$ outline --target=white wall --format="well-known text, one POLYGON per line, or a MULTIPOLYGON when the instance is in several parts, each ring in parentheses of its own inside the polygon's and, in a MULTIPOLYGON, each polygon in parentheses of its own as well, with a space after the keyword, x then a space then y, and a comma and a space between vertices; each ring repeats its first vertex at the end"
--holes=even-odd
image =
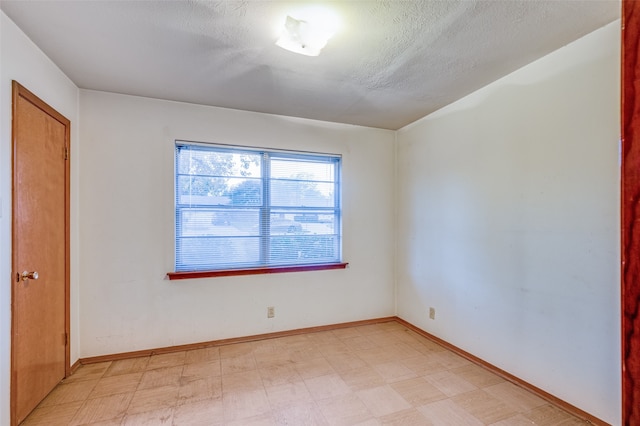
POLYGON ((619 133, 619 20, 533 63, 398 132, 398 195, 397 310, 400 317, 614 425, 620 420, 619 193, 618 149, 619 133), (436 320, 428 320, 428 307, 436 308, 436 320))
POLYGON ((80 184, 81 316, 81 356, 86 357, 191 343, 394 315, 394 220, 393 201, 394 132, 389 131, 98 92, 80 90, 82 178, 80 184), (174 143, 178 139, 343 154, 343 194, 344 260, 350 264, 348 269, 324 271, 168 281, 164 274, 173 270, 174 228, 173 195, 174 143), (276 318, 266 319, 266 306, 275 306, 276 318))
POLYGON ((77 248, 78 232, 77 224, 78 210, 77 190, 78 186, 78 140, 77 136, 78 110, 78 89, 24 34, 4 13, 0 11, 0 185, 0 277, 2 277, 0 288, 0 425, 9 424, 10 362, 10 348, 11 260, 11 152, 12 80, 16 80, 71 121, 71 157, 72 161, 71 202, 71 299, 71 362, 78 360, 78 300, 78 252, 77 248))

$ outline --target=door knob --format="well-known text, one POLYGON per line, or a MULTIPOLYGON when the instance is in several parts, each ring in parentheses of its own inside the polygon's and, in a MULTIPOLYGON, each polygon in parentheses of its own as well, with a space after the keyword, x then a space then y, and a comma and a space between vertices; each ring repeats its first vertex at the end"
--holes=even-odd
POLYGON ((21 279, 22 281, 26 281, 30 279, 37 280, 38 278, 38 272, 36 271, 29 272, 27 271, 23 271, 21 275, 21 279))

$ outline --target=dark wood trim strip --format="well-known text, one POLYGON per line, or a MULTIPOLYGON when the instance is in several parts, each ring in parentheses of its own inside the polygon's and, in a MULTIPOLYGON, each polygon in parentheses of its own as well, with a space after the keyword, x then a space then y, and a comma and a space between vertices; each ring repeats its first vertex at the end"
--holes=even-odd
POLYGON ((622 98, 621 197, 621 306, 622 347, 621 351, 622 365, 622 425, 640 425, 640 237, 640 100, 637 93, 640 89, 640 2, 633 0, 622 0, 622 98))
POLYGON ((256 341, 274 338, 286 337, 295 335, 340 329, 345 328, 383 323, 395 321, 397 317, 384 317, 380 318, 328 325, 311 327, 270 333, 233 338, 223 339, 198 343, 143 350, 114 354, 82 358, 78 361, 83 365, 111 361, 162 354, 219 346, 256 341))
POLYGON ((576 416, 595 424, 604 426, 609 424, 590 414, 543 390, 471 354, 456 346, 429 333, 396 316, 396 321, 409 329, 457 354, 470 361, 498 375, 508 381, 533 393, 554 405, 576 416))
POLYGON ((217 277, 247 275, 270 274, 277 273, 298 272, 317 271, 322 270, 343 269, 347 268, 348 263, 333 263, 329 264, 298 265, 294 266, 284 266, 257 268, 235 269, 212 271, 199 271, 177 272, 168 272, 167 276, 169 280, 217 277))
POLYGON ((67 376, 67 377, 73 374, 82 364, 80 361, 80 359, 77 360, 69 367, 70 372, 67 376))

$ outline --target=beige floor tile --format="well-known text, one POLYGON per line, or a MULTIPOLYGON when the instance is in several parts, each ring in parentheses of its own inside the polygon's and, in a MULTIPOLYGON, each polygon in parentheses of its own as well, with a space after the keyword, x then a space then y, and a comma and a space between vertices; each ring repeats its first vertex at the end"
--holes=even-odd
POLYGON ((179 391, 179 387, 174 385, 172 386, 166 386, 148 389, 140 389, 135 392, 128 408, 127 409, 127 415, 173 407, 176 405, 179 391))
POLYGON ((378 346, 372 349, 353 351, 353 352, 366 362, 371 365, 381 364, 383 363, 395 361, 394 354, 389 351, 388 347, 382 346, 378 346))
POLYGON ((124 417, 119 417, 117 418, 95 422, 88 424, 82 426, 121 426, 123 421, 124 417))
POLYGON ((216 426, 224 424, 224 407, 221 399, 214 399, 210 400, 203 400, 175 407, 173 414, 173 426, 216 426))
POLYGON ((338 355, 351 353, 350 348, 341 341, 339 341, 334 343, 320 344, 317 347, 319 352, 325 357, 335 356, 338 355))
POLYGON ((342 339, 343 343, 352 350, 356 351, 361 350, 370 350, 378 346, 373 342, 363 335, 358 336, 342 339))
POLYGON ((472 364, 471 362, 464 358, 452 352, 448 351, 443 351, 439 352, 434 352, 428 356, 436 360, 448 369, 452 369, 461 367, 472 364))
POLYGON ((222 400, 223 404, 225 421, 234 421, 266 414, 270 412, 271 408, 265 391, 263 389, 249 391, 224 393, 222 400))
POLYGON ((113 361, 105 373, 103 378, 108 377, 128 374, 142 372, 146 370, 150 357, 139 357, 137 358, 125 359, 121 360, 113 361))
POLYGON ((340 342, 340 339, 335 336, 331 331, 322 331, 320 332, 310 333, 307 337, 309 341, 313 342, 315 344, 338 343, 340 342))
POLYGON ((381 331, 367 335, 367 339, 377 346, 385 348, 389 348, 398 343, 400 343, 398 339, 391 333, 381 331))
POLYGON ((223 393, 245 391, 260 390, 264 388, 261 376, 257 370, 250 371, 226 375, 222 375, 222 387, 223 393))
POLYGON ((216 377, 221 375, 221 365, 219 360, 214 361, 194 363, 185 364, 182 371, 182 377, 187 379, 211 377, 216 377))
POLYGON ((478 387, 478 388, 482 388, 498 384, 504 382, 504 379, 497 375, 475 364, 469 364, 464 366, 452 369, 451 372, 452 372, 478 387))
POLYGON ((378 418, 381 425, 388 426, 421 426, 429 424, 424 416, 417 410, 412 408, 406 410, 400 411, 378 418))
POLYGON ((391 384, 391 387, 407 401, 415 407, 447 398, 447 396, 434 386, 423 378, 420 377, 391 384))
POLYGON ((163 409, 155 410, 136 414, 126 415, 121 422, 122 426, 171 426, 173 424, 173 408, 165 408, 163 409))
POLYGON ((81 407, 83 403, 82 401, 49 406, 38 406, 21 425, 22 426, 47 425, 56 426, 67 426, 81 407))
POLYGON ((486 424, 490 424, 511 417, 518 413, 515 408, 481 390, 477 390, 453 397, 452 400, 458 405, 486 424))
POLYGON ((179 366, 158 368, 145 371, 141 378, 140 383, 137 389, 148 389, 166 386, 179 385, 184 366, 179 366))
POLYGON ((181 366, 185 363, 186 351, 180 351, 180 352, 152 355, 149 360, 147 367, 147 370, 159 368, 172 367, 177 366, 181 366))
POLYGON ((412 344, 411 346, 422 354, 427 355, 432 354, 436 352, 440 352, 447 351, 447 349, 440 345, 432 341, 425 338, 416 344, 412 344))
POLYGON ((276 344, 284 346, 289 346, 299 344, 304 344, 308 342, 309 338, 307 333, 298 333, 300 334, 295 334, 288 336, 279 337, 272 339, 276 344))
POLYGON ((287 383, 275 386, 270 386, 265 388, 270 403, 273 408, 282 408, 293 404, 308 403, 312 401, 312 398, 304 382, 301 379, 299 382, 287 383))
POLYGON ((301 381, 302 378, 292 364, 287 364, 283 365, 276 365, 259 369, 259 373, 263 381, 264 386, 273 386, 301 381))
POLYGON ((100 380, 89 395, 89 398, 94 398, 124 393, 131 393, 136 390, 144 373, 140 372, 138 373, 125 374, 116 376, 105 377, 100 380))
POLYGON ((323 354, 319 351, 318 347, 310 343, 305 344, 307 345, 296 345, 288 350, 289 359, 294 362, 298 362, 307 360, 323 358, 323 354))
POLYGON ((372 414, 376 417, 384 416, 396 412, 411 408, 411 405, 392 388, 388 385, 363 390, 356 392, 357 396, 362 400, 372 414))
POLYGON ((396 342, 391 347, 387 348, 390 354, 392 354, 394 358, 394 361, 399 361, 404 359, 416 357, 422 354, 421 353, 404 342, 396 342))
POLYGON ((471 391, 476 390, 476 386, 468 382, 462 378, 449 371, 446 371, 424 376, 425 380, 426 380, 437 388, 446 395, 450 397, 471 391))
POLYGON ((313 398, 316 400, 333 397, 344 395, 351 393, 351 390, 338 374, 327 375, 306 379, 304 381, 313 398))
POLYGON ((408 368, 399 361, 391 361, 385 363, 374 365, 374 367, 387 383, 391 383, 405 380, 418 377, 417 374, 408 368))
POLYGON ((221 346, 219 348, 220 357, 223 359, 230 358, 238 357, 239 356, 252 354, 253 350, 253 342, 247 342, 245 343, 240 343, 221 346))
POLYGON ((267 413, 265 414, 259 415, 247 418, 226 422, 224 426, 278 426, 273 417, 271 413, 267 413))
POLYGON ((338 338, 342 340, 342 339, 346 339, 361 336, 359 329, 356 327, 349 327, 345 328, 342 328, 334 330, 332 330, 332 333, 338 338))
POLYGON ((361 390, 381 386, 386 383, 384 379, 373 367, 367 366, 344 372, 340 376, 349 387, 353 391, 361 390))
POLYGON ((221 377, 204 377, 204 378, 181 381, 179 389, 177 405, 181 405, 204 400, 222 399, 222 392, 221 377))
POLYGON ((370 324, 368 325, 358 326, 354 328, 357 328, 359 333, 364 336, 380 332, 381 330, 378 326, 377 324, 370 324))
POLYGON ((372 419, 373 415, 360 399, 354 394, 347 395, 334 398, 325 399, 317 402, 317 404, 324 417, 331 425, 340 426, 345 426, 357 424, 372 419))
POLYGON ((586 422, 578 419, 561 409, 547 404, 543 405, 531 410, 529 413, 525 413, 524 416, 538 425, 547 425, 552 426, 561 425, 565 426, 572 425, 589 424, 586 422))
POLYGON ((342 353, 326 356, 326 359, 336 372, 340 373, 358 368, 367 366, 367 364, 359 357, 352 353, 342 353))
POLYGON ((110 366, 112 362, 110 361, 108 362, 104 362, 92 364, 82 365, 74 372, 74 374, 64 380, 64 383, 71 383, 76 381, 83 380, 99 379, 103 376, 110 366))
POLYGON ((506 381, 499 384, 487 387, 483 389, 484 391, 508 404, 513 406, 518 410, 522 412, 529 411, 546 404, 546 402, 532 393, 509 382, 506 381))
POLYGON ((209 348, 204 348, 186 351, 185 356, 185 364, 200 363, 211 362, 216 361, 220 359, 220 347, 207 347, 209 348))
POLYGON ((133 396, 133 392, 125 393, 101 397, 87 400, 76 414, 69 425, 79 425, 88 424, 101 421, 113 419, 121 419, 125 414, 125 412, 133 396))
POLYGON ((531 426, 536 424, 532 420, 528 419, 521 414, 516 415, 508 418, 497 422, 490 425, 491 426, 531 426))
POLYGON ((325 419, 320 410, 314 402, 309 403, 293 405, 285 408, 277 409, 273 411, 273 417, 277 425, 287 425, 296 426, 300 425, 309 426, 331 426, 329 422, 325 419))
POLYGON ((280 350, 273 353, 269 353, 255 354, 253 355, 258 368, 267 368, 269 367, 293 363, 292 355, 289 351, 285 350, 280 350))
POLYGON ((434 359, 421 354, 415 357, 412 357, 401 360, 401 363, 412 371, 419 376, 422 376, 432 374, 439 372, 445 371, 448 369, 438 361, 434 359))
POLYGON ((60 384, 40 403, 40 407, 63 404, 86 400, 88 396, 96 386, 99 380, 97 379, 92 379, 60 384))
POLYGON ((381 424, 378 419, 374 418, 371 418, 371 419, 361 422, 355 424, 352 426, 380 426, 381 424))
POLYGON ((300 375, 304 379, 326 375, 335 373, 335 370, 333 368, 324 357, 297 361, 293 364, 296 370, 300 375))
POLYGON ((221 362, 222 372, 223 375, 231 374, 253 370, 257 368, 256 362, 252 353, 247 354, 239 355, 232 357, 226 358, 222 358, 221 362))
POLYGON ((476 418, 449 399, 438 401, 417 408, 427 420, 427 425, 442 426, 482 426, 483 424, 480 420, 476 418))
POLYGON ((391 321, 382 322, 377 325, 379 326, 381 330, 390 331, 403 331, 408 329, 403 325, 393 320, 389 320, 391 321))

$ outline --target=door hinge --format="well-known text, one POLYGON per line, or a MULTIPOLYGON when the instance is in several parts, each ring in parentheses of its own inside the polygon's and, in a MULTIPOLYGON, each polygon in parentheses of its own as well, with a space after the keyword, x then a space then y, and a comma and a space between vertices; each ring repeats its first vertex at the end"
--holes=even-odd
POLYGON ((67 160, 68 160, 68 148, 66 145, 64 148, 64 159, 67 160))
POLYGON ((67 346, 68 344, 68 333, 65 333, 64 336, 64 345, 67 346))

